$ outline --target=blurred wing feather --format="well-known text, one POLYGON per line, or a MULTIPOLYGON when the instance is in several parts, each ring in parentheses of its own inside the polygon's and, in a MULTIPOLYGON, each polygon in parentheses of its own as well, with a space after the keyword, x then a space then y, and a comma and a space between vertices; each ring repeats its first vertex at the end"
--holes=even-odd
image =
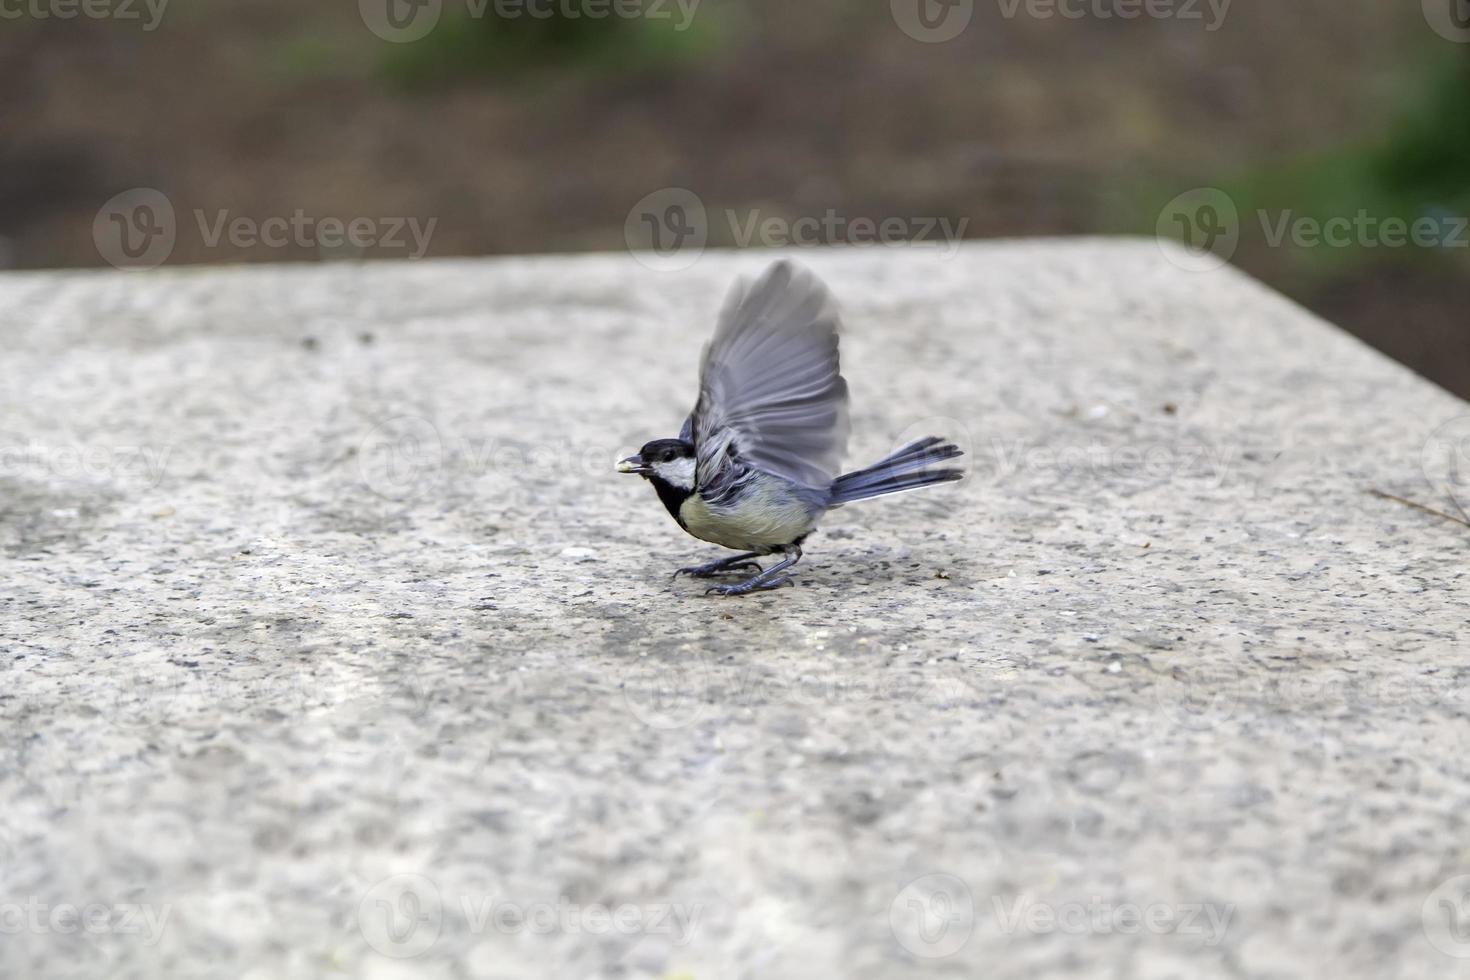
POLYGON ((807 487, 826 489, 837 476, 848 438, 847 387, 839 372, 839 315, 829 291, 814 274, 785 261, 775 264, 752 286, 737 282, 721 312, 715 336, 704 352, 699 399, 692 417, 700 486, 713 486, 735 458, 807 487))

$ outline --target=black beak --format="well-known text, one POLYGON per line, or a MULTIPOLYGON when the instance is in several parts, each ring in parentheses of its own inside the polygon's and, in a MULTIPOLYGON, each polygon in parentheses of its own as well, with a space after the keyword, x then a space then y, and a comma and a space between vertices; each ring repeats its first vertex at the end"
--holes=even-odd
POLYGON ((652 472, 651 468, 646 464, 640 455, 634 455, 616 463, 617 472, 626 474, 647 475, 652 472))

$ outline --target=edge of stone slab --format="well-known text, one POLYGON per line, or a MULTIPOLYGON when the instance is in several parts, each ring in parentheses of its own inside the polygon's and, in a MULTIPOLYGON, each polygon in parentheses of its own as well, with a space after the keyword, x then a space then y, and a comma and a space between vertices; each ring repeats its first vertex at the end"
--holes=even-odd
MULTIPOLYGON (((435 256, 416 259, 380 259, 272 262, 236 262, 212 264, 167 264, 151 269, 122 269, 105 266, 68 268, 0 269, 0 283, 21 278, 194 277, 206 274, 315 274, 326 270, 337 271, 381 268, 397 270, 532 264, 602 264, 611 259, 633 262, 633 268, 654 275, 676 277, 691 270, 658 270, 636 260, 636 254, 625 250, 604 251, 537 252, 475 256, 435 256)), ((1013 249, 1126 246, 1132 249, 1158 248, 1167 260, 1169 253, 1186 262, 1191 253, 1175 242, 1138 235, 1110 236, 1052 236, 970 239, 955 243, 953 255, 1013 249)), ((818 256, 873 256, 884 246, 824 245, 774 248, 705 248, 700 257, 757 265, 785 258, 797 260, 818 256)), ((892 248, 895 256, 923 256, 944 252, 946 247, 921 245, 892 248)))

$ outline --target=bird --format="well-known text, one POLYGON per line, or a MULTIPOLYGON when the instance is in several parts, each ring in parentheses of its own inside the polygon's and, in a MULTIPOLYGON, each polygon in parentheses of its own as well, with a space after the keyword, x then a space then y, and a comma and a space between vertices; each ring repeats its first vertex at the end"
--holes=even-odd
POLYGON ((754 283, 737 279, 720 311, 714 335, 703 351, 697 400, 678 437, 653 440, 616 464, 617 472, 644 477, 682 530, 697 538, 741 553, 673 573, 706 579, 738 572, 755 572, 741 582, 710 586, 705 595, 739 596, 778 588, 793 582, 788 570, 803 557, 802 545, 828 511, 855 501, 961 480, 963 469, 937 465, 964 455, 957 445, 934 436, 913 441, 870 467, 839 475, 849 436, 848 387, 841 374, 839 353, 840 315, 831 293, 815 273, 784 259, 771 265, 754 283), (766 569, 754 559, 780 557, 766 569))

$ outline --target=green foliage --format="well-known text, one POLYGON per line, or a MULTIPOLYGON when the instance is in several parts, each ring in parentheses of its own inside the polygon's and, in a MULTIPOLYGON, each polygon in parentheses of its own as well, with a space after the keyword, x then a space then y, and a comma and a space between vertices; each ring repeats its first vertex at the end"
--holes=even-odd
POLYGON ((485 6, 483 17, 448 13, 428 36, 414 43, 393 47, 383 67, 390 80, 405 87, 420 88, 470 78, 503 78, 532 73, 540 69, 577 70, 614 74, 664 67, 692 60, 710 48, 714 30, 705 24, 705 14, 681 26, 675 4, 663 9, 675 11, 669 19, 632 18, 613 16, 602 18, 554 16, 498 17, 493 1, 485 6))
MULTIPOLYGON (((1225 192, 1238 209, 1240 240, 1236 261, 1250 269, 1270 269, 1277 285, 1304 290, 1336 276, 1351 275, 1370 265, 1413 264, 1470 259, 1454 230, 1462 216, 1470 215, 1470 59, 1458 58, 1433 63, 1405 86, 1405 95, 1395 115, 1360 141, 1306 157, 1264 165, 1226 179, 1205 180, 1225 192), (1453 247, 1415 245, 1412 238, 1400 246, 1389 245, 1383 231, 1391 221, 1412 227, 1415 222, 1440 222, 1453 247), (1298 244, 1289 230, 1299 221, 1319 229, 1335 221, 1340 240, 1326 243, 1314 239, 1298 244), (1354 222, 1343 244, 1342 221, 1354 222), (1267 249, 1280 251, 1278 257, 1266 258, 1267 249)), ((1146 182, 1123 196, 1123 205, 1138 208, 1138 217, 1153 217, 1177 191, 1146 182)))
POLYGON ((1470 59, 1459 58, 1436 69, 1425 86, 1425 93, 1409 107, 1389 142, 1372 156, 1372 177, 1384 191, 1407 200, 1417 200, 1421 206, 1470 205, 1470 59))

